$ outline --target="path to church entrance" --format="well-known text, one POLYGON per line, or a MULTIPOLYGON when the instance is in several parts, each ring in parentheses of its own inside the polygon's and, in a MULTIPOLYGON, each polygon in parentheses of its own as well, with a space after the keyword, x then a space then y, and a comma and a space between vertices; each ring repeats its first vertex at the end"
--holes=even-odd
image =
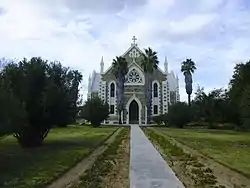
POLYGON ((139 126, 131 126, 131 133, 130 166, 130 188, 184 188, 183 184, 180 181, 175 175, 171 168, 169 166, 145 135, 139 126))

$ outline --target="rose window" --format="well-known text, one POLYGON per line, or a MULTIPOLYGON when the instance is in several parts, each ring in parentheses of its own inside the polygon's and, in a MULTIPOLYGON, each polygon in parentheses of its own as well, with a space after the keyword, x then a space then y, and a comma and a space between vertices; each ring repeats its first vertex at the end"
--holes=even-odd
POLYGON ((129 73, 127 79, 127 83, 142 83, 142 79, 138 72, 134 69, 132 69, 129 73))

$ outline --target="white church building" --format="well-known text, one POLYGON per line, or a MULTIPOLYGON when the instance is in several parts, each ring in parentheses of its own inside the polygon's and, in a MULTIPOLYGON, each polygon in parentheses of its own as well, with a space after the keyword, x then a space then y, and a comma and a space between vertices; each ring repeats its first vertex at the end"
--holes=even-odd
MULTIPOLYGON (((134 41, 124 54, 117 54, 122 56, 127 59, 128 65, 128 72, 126 78, 124 96, 125 94, 125 109, 122 115, 122 119, 123 123, 128 124, 145 124, 147 117, 147 109, 145 101, 145 95, 144 91, 145 83, 145 75, 140 62, 139 58, 140 54, 144 53, 138 46, 135 42, 135 37, 132 37, 134 41)), ((163 114, 168 112, 168 106, 180 100, 179 89, 179 81, 178 76, 175 75, 173 71, 168 72, 168 64, 166 56, 162 63, 164 64, 164 71, 159 68, 153 72, 152 93, 152 116, 163 114)), ((118 123, 118 119, 116 107, 116 90, 115 77, 112 73, 112 64, 108 69, 104 70, 104 60, 102 56, 100 64, 100 72, 93 71, 92 75, 89 76, 88 91, 88 97, 95 95, 98 95, 101 99, 109 104, 110 108, 110 116, 106 123, 118 123)))

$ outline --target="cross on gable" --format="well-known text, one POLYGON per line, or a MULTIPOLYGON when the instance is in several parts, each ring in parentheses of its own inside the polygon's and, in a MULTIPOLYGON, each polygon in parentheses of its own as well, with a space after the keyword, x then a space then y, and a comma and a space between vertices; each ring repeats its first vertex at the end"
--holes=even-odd
POLYGON ((135 44, 135 42, 137 39, 134 35, 132 39, 133 40, 133 44, 135 44))

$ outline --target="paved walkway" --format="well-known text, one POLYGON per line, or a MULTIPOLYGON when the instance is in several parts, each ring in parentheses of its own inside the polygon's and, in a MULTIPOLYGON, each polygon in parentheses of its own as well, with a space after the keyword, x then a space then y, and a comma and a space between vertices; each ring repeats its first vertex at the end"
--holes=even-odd
POLYGON ((166 162, 145 135, 139 126, 133 125, 131 128, 130 163, 130 188, 184 188, 183 184, 179 180, 175 175, 171 168, 170 168, 166 162))

